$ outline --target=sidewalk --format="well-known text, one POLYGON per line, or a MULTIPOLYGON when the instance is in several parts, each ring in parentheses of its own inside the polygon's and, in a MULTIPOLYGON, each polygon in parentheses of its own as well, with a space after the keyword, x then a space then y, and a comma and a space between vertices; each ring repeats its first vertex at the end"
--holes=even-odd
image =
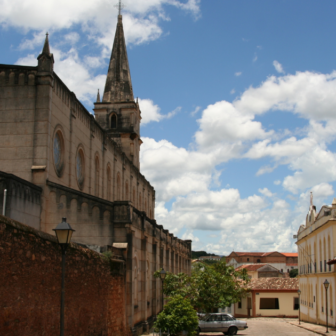
POLYGON ((336 336, 336 328, 330 327, 328 328, 329 332, 327 334, 326 331, 326 326, 320 325, 304 322, 301 321, 299 326, 299 321, 297 320, 293 320, 289 321, 285 321, 288 323, 302 328, 316 333, 322 335, 330 336, 334 335, 336 336))

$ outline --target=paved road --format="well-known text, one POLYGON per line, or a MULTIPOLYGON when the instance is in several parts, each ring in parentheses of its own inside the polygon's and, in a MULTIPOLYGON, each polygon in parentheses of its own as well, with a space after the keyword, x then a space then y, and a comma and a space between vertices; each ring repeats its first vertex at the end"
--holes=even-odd
MULTIPOLYGON (((291 325, 282 319, 268 318, 255 318, 253 319, 245 319, 248 325, 248 329, 242 331, 238 331, 238 335, 261 336, 286 336, 284 335, 293 336, 315 336, 319 334, 291 325)), ((223 333, 200 333, 200 335, 219 336, 223 336, 223 333)))

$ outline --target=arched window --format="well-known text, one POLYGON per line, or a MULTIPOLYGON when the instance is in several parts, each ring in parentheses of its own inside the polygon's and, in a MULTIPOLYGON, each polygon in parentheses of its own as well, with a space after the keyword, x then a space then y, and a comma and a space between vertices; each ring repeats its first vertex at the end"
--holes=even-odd
POLYGON ((95 196, 99 197, 99 160, 98 156, 96 156, 95 161, 95 196))
POLYGON ((142 210, 142 196, 140 191, 139 196, 138 209, 141 210, 142 210))
POLYGON ((147 200, 145 197, 144 204, 144 210, 147 214, 147 200))
POLYGON ((80 148, 77 150, 76 161, 76 172, 77 182, 80 189, 82 190, 84 185, 85 169, 84 153, 82 148, 80 148))
POLYGON ((111 128, 115 129, 117 126, 117 117, 114 113, 111 117, 111 128))
POLYGON ((136 206, 136 198, 135 187, 133 187, 132 200, 134 206, 136 206))
POLYGON ((53 153, 54 165, 56 173, 58 177, 61 177, 63 173, 64 163, 64 139, 61 130, 57 130, 54 136, 53 147, 53 153))
POLYGON ((117 176, 117 200, 121 200, 121 181, 120 174, 118 171, 117 176))
POLYGON ((107 174, 106 172, 107 178, 107 200, 111 201, 111 170, 109 164, 107 167, 107 174))

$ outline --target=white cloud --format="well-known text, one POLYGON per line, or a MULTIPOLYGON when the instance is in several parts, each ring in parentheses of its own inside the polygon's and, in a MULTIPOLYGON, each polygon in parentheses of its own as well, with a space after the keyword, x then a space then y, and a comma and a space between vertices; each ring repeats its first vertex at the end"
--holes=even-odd
POLYGON ((268 197, 272 197, 274 194, 267 188, 260 189, 262 188, 258 189, 259 192, 264 195, 268 197))
POLYGON ((230 94, 234 94, 236 92, 235 89, 232 89, 230 92, 230 94))
MULTIPOLYGON (((81 25, 82 29, 96 37, 101 36, 102 32, 104 37, 97 40, 110 47, 111 43, 111 35, 115 28, 117 17, 117 10, 114 3, 108 0, 99 0, 95 1, 85 0, 74 0, 70 1, 66 0, 52 0, 39 2, 32 0, 18 0, 14 1, 0 0, 0 25, 22 28, 26 31, 32 30, 45 32, 51 28, 55 31, 64 29, 68 29, 77 24, 81 25)), ((137 44, 153 40, 161 36, 162 30, 159 25, 159 21, 169 19, 165 13, 164 7, 170 5, 190 13, 197 19, 200 15, 200 0, 189 0, 185 2, 174 0, 139 0, 135 2, 130 0, 125 0, 124 3, 126 8, 123 14, 126 39, 131 43, 137 44)), ((28 41, 25 47, 30 48, 28 41)))
POLYGON ((65 41, 66 41, 71 44, 74 44, 78 42, 80 38, 80 35, 78 33, 74 32, 71 32, 67 34, 63 37, 65 41))
POLYGON ((41 48, 42 51, 43 44, 46 37, 46 32, 42 31, 37 32, 33 33, 33 38, 29 40, 30 39, 24 39, 24 41, 19 45, 19 49, 22 50, 30 49, 31 50, 35 49, 37 46, 41 48))
POLYGON ((187 150, 183 148, 178 148, 171 143, 165 140, 159 141, 144 137, 140 153, 141 167, 142 172, 150 182, 154 185, 157 192, 157 198, 158 202, 164 201, 166 202, 177 196, 186 195, 191 192, 201 192, 206 191, 212 179, 215 156, 212 154, 201 153, 187 150))
POLYGON ((190 113, 191 116, 195 116, 199 111, 201 108, 200 106, 197 106, 194 111, 190 113))
POLYGON ((235 75, 236 76, 238 77, 239 76, 243 73, 241 72, 236 72, 235 75))
POLYGON ((280 185, 281 183, 281 181, 279 180, 277 180, 275 181, 274 182, 275 185, 280 185))
POLYGON ((171 118, 177 113, 181 110, 181 107, 178 107, 172 111, 165 115, 161 114, 160 111, 161 110, 159 106, 154 104, 153 100, 147 99, 140 99, 139 97, 139 104, 141 111, 142 115, 141 113, 142 118, 141 123, 143 125, 147 124, 150 122, 158 122, 164 119, 168 119, 171 118))
POLYGON ((278 73, 284 73, 283 67, 282 66, 278 61, 274 60, 273 63, 273 65, 278 73))
POLYGON ((257 171, 256 176, 258 176, 262 175, 266 173, 272 173, 276 168, 276 166, 270 167, 272 166, 266 166, 262 167, 257 171))
POLYGON ((334 93, 336 89, 336 71, 329 74, 320 74, 306 71, 308 72, 298 72, 294 75, 288 75, 280 77, 271 76, 257 88, 250 87, 234 102, 234 106, 242 113, 253 114, 262 114, 272 110, 282 110, 297 113, 306 118, 311 118, 317 120, 323 120, 336 119, 335 109, 336 103, 336 96, 334 93))
POLYGON ((336 181, 336 154, 329 151, 323 150, 316 145, 303 155, 292 160, 289 167, 296 172, 291 176, 286 177, 283 182, 283 187, 293 193, 297 193, 301 190, 311 187, 324 182, 336 181))
POLYGON ((258 57, 256 53, 252 61, 255 62, 258 60, 258 57))
POLYGON ((195 137, 197 143, 202 148, 209 148, 214 147, 218 148, 225 143, 235 142, 232 149, 236 149, 236 145, 241 146, 241 143, 237 143, 237 141, 245 141, 259 139, 263 139, 270 136, 273 132, 266 132, 264 131, 260 122, 253 121, 253 116, 240 113, 231 103, 225 101, 221 101, 207 107, 203 112, 201 119, 198 120, 200 126, 200 130, 196 132, 195 137))

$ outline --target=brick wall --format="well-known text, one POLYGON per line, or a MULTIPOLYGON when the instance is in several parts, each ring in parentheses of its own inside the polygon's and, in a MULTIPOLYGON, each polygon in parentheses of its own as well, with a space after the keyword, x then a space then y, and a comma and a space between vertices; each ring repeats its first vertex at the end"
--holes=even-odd
MULTIPOLYGON (((61 280, 61 252, 55 237, 1 216, 0 217, 0 336, 22 336, 59 335, 61 280)), ((125 325, 125 280, 123 272, 114 272, 111 262, 102 258, 101 254, 80 247, 73 243, 68 249, 66 263, 65 290, 65 335, 72 336, 124 336, 130 334, 125 325)))

